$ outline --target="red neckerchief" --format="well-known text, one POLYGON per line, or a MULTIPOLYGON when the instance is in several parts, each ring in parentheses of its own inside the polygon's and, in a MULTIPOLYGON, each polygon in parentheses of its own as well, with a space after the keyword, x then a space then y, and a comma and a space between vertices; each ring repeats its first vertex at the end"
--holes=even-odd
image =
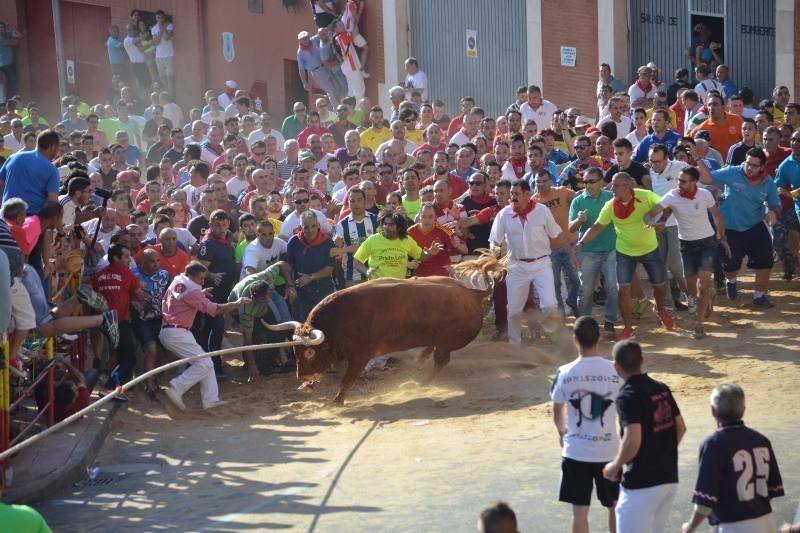
POLYGON ((635 191, 632 191, 632 197, 628 204, 626 205, 621 201, 616 198, 613 199, 614 214, 617 218, 622 219, 626 219, 634 212, 635 208, 635 203, 640 201, 635 196, 635 191))
POLYGON ((321 230, 318 232, 317 236, 313 242, 309 243, 305 240, 302 230, 297 233, 299 241, 303 247, 303 254, 306 255, 310 249, 321 244, 326 241, 327 237, 321 230))
POLYGON ((640 80, 637 79, 635 83, 638 88, 643 92, 645 96, 651 91, 653 87, 652 83, 648 83, 648 85, 642 85, 640 80))
POLYGON ((512 163, 511 164, 516 176, 519 179, 524 176, 527 162, 527 159, 516 160, 512 158, 508 160, 512 163))
POLYGON ((696 197, 697 192, 698 188, 696 186, 692 193, 685 193, 678 187, 676 187, 676 190, 680 197, 686 198, 690 200, 694 200, 696 197))
POLYGON ((445 206, 441 206, 437 203, 433 204, 438 218, 439 217, 447 215, 450 209, 454 206, 454 202, 452 200, 445 206))
POLYGON ((512 207, 513 213, 515 214, 511 218, 515 218, 519 217, 523 223, 523 224, 527 222, 527 215, 531 213, 534 209, 536 205, 536 201, 532 198, 530 198, 529 202, 525 208, 521 211, 518 211, 516 207, 512 207))
POLYGON ((764 168, 762 168, 762 170, 759 175, 754 178, 750 178, 745 171, 745 177, 749 180, 752 185, 756 186, 763 180, 767 177, 768 177, 768 174, 764 168))
MULTIPOLYGON (((206 241, 213 240, 225 246, 230 246, 230 240, 226 238, 220 239, 214 236, 212 231, 209 228, 203 237, 201 241, 206 241)), ((227 233, 226 236, 227 237, 230 233, 227 233)))

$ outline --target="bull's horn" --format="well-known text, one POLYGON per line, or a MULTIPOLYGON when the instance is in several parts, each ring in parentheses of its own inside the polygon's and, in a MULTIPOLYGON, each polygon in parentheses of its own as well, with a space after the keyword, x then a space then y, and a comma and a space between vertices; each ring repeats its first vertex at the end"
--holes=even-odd
POLYGON ((323 332, 314 328, 309 336, 302 336, 294 335, 294 339, 296 342, 300 342, 304 345, 309 346, 315 346, 321 344, 325 340, 325 336, 323 332))
POLYGON ((261 319, 262 325, 267 329, 272 331, 276 331, 293 330, 298 326, 302 325, 299 321, 290 321, 273 325, 268 324, 265 320, 261 319))

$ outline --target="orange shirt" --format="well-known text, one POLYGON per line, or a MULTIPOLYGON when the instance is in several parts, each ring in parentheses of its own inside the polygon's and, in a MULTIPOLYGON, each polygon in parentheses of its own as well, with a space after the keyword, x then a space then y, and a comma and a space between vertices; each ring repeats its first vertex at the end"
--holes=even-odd
POLYGON ((711 139, 709 145, 721 154, 727 154, 731 145, 741 142, 741 128, 743 121, 740 116, 726 112, 724 121, 720 123, 715 123, 712 117, 708 118, 693 129, 690 133, 690 137, 695 137, 698 132, 704 130, 709 132, 711 139))
POLYGON ((162 252, 162 248, 160 243, 140 249, 138 253, 134 256, 134 260, 138 263, 140 263, 145 249, 153 249, 159 252, 160 258, 159 267, 168 271, 170 275, 170 279, 172 279, 178 274, 182 274, 191 259, 189 255, 178 247, 176 254, 170 257, 165 257, 162 252))
MULTIPOLYGON (((544 195, 537 192, 534 196, 535 201, 542 204, 549 208, 555 220, 562 229, 562 234, 567 238, 569 242, 574 242, 577 238, 577 233, 570 233, 568 228, 569 224, 569 210, 572 199, 576 196, 575 192, 568 188, 559 186, 560 187, 552 187, 548 193, 544 195)), ((555 248, 552 239, 551 240, 551 248, 555 248)))

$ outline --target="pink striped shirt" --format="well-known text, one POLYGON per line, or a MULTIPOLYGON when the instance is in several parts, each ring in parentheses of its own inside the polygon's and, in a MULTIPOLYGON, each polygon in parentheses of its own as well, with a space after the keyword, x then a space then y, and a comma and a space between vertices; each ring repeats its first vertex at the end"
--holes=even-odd
POLYGON ((163 324, 191 329, 193 322, 198 311, 212 316, 216 314, 217 304, 208 299, 197 284, 183 274, 179 274, 171 283, 162 304, 163 324))

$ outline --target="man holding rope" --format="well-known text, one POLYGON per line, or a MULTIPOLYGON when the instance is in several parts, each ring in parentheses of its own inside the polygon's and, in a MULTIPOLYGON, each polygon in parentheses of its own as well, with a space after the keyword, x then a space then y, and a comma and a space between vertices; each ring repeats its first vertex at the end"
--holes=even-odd
MULTIPOLYGON (((214 288, 202 289, 208 270, 202 263, 195 261, 187 266, 183 274, 177 275, 170 285, 162 305, 163 325, 158 337, 163 346, 178 357, 187 358, 205 353, 191 333, 192 324, 198 311, 212 316, 219 316, 251 303, 251 298, 243 297, 231 303, 218 304, 211 301, 207 296, 214 288)), ((210 409, 227 403, 219 399, 219 392, 213 364, 208 357, 193 362, 182 374, 171 380, 165 394, 174 405, 181 410, 187 409, 182 400, 183 394, 196 384, 201 382, 201 397, 203 409, 210 409)))

